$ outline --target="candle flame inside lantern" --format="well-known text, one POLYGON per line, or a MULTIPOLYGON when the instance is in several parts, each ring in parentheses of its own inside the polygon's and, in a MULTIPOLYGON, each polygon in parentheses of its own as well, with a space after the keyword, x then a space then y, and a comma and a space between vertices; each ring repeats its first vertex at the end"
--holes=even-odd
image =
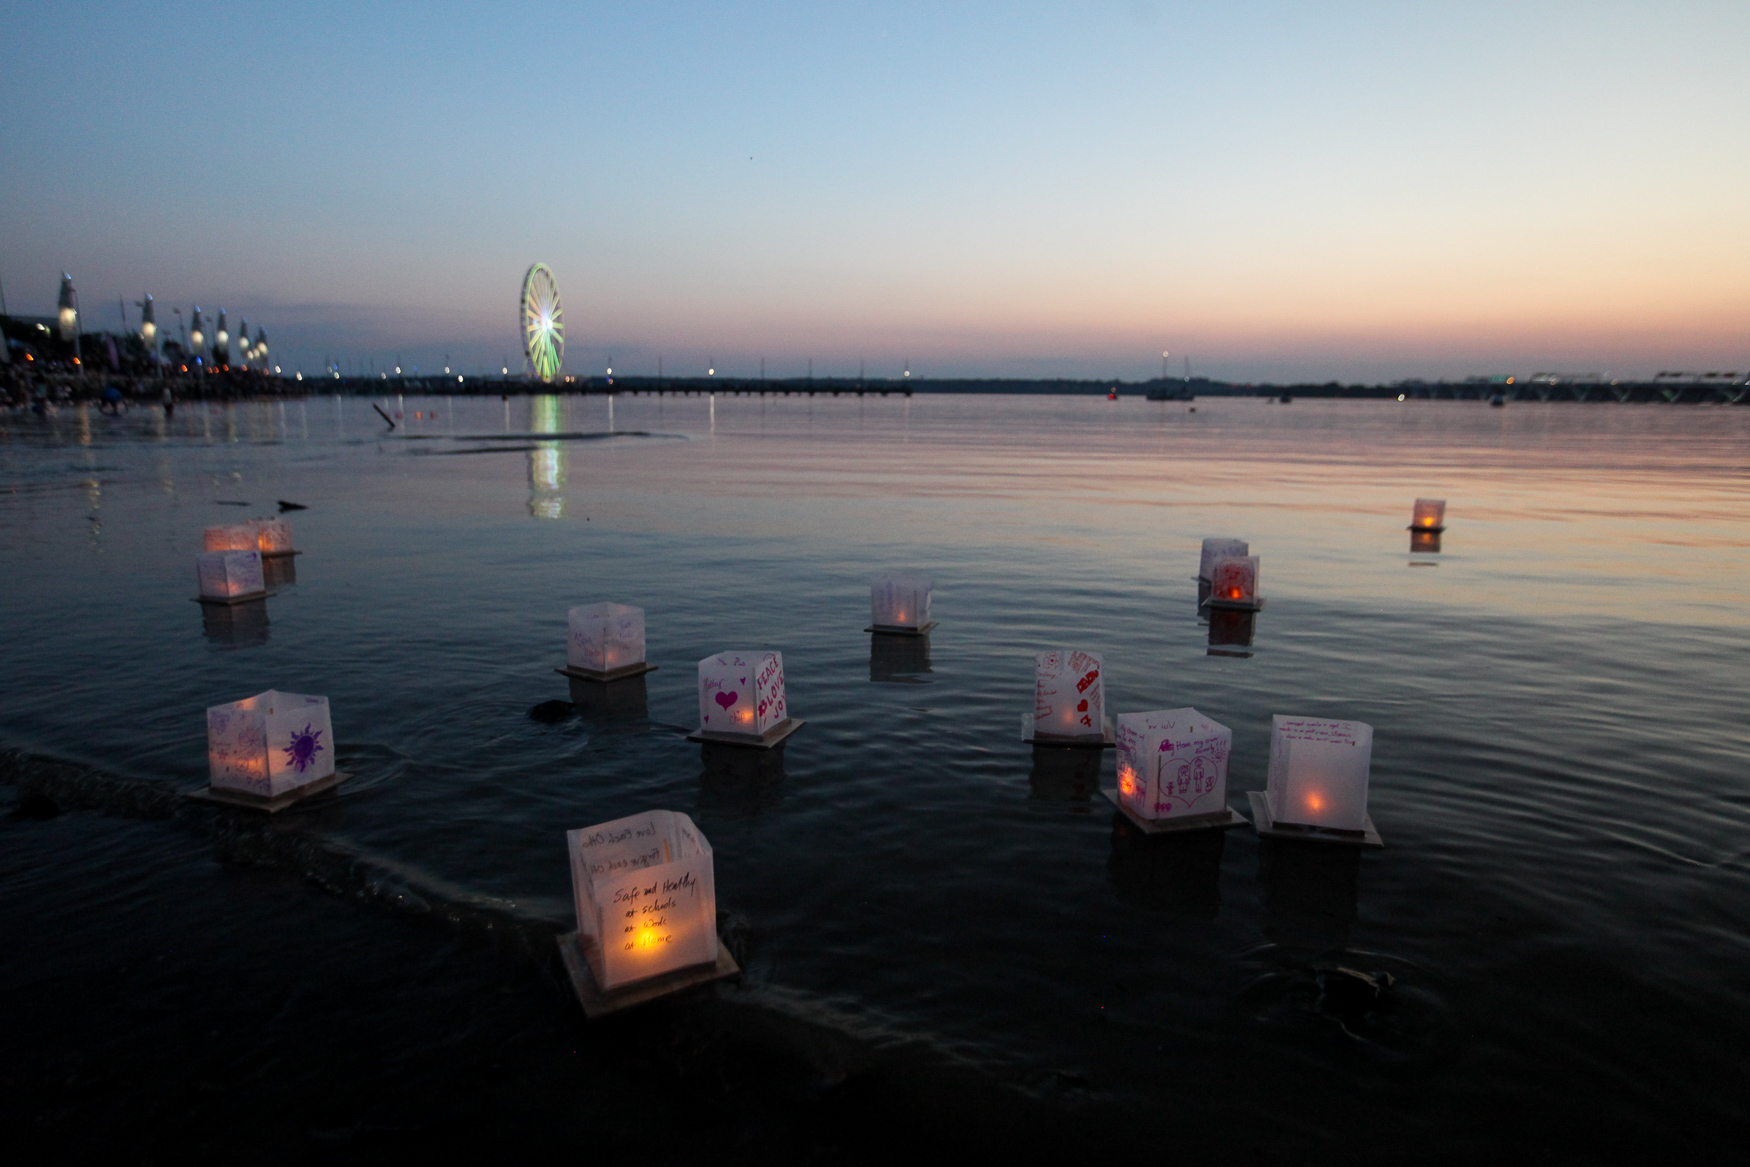
POLYGON ((738 720, 744 722, 748 722, 753 720, 753 711, 746 709, 742 709, 737 716, 738 720))
POLYGON ((1227 592, 1227 598, 1237 600, 1242 598, 1242 590, 1238 587, 1230 587, 1227 592))
POLYGON ((1308 794, 1306 799, 1308 810, 1315 812, 1320 811, 1324 805, 1324 801, 1318 793, 1314 792, 1308 794))
POLYGON ((1134 796, 1138 790, 1134 770, 1129 767, 1125 767, 1120 770, 1119 777, 1119 784, 1121 793, 1127 796, 1134 796))
POLYGON ((637 947, 646 949, 654 947, 661 940, 661 934, 656 928, 647 926, 639 931, 636 937, 637 947))

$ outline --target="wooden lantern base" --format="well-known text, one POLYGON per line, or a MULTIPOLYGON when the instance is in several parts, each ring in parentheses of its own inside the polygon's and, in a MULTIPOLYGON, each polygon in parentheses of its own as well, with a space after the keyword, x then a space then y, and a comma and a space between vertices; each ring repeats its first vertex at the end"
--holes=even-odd
POLYGON ((1115 735, 1113 722, 1110 717, 1103 718, 1101 736, 1073 737, 1035 732, 1033 715, 1025 713, 1022 717, 1022 743, 1037 747, 1051 747, 1101 749, 1115 748, 1115 735))
POLYGON ((1265 602, 1263 597, 1256 597, 1251 600, 1223 600, 1212 596, 1204 601, 1205 606, 1225 609, 1257 612, 1262 610, 1265 602))
POLYGON ((1253 826, 1259 835, 1265 837, 1382 848, 1384 844, 1374 825, 1370 815, 1364 815, 1364 830, 1359 832, 1275 822, 1270 816, 1266 791, 1250 791, 1248 797, 1254 817, 1253 826))
POLYGON ((1229 808, 1224 807, 1220 812, 1160 820, 1148 820, 1137 814, 1121 802, 1116 789, 1106 789, 1101 792, 1129 822, 1144 832, 1151 835, 1183 833, 1214 829, 1223 830, 1249 824, 1245 818, 1229 808))
POLYGON ((192 799, 265 812, 271 814, 280 812, 313 796, 336 787, 352 776, 344 771, 336 770, 333 774, 275 796, 264 796, 236 789, 211 785, 188 796, 192 799))
POLYGON ((788 718, 759 735, 711 731, 701 728, 688 735, 687 741, 737 746, 769 750, 775 748, 807 723, 803 720, 788 718))
POLYGON ((584 950, 581 932, 571 932, 556 937, 560 954, 578 1000, 589 1020, 627 1009, 693 987, 740 974, 741 970, 720 938, 716 962, 691 966, 604 992, 598 986, 584 950))
POLYGON ((278 594, 270 590, 264 590, 231 597, 221 597, 199 596, 191 598, 192 602, 196 602, 205 605, 234 606, 240 604, 268 598, 278 594))
POLYGON ((939 621, 931 621, 918 627, 897 626, 874 624, 862 630, 867 633, 914 637, 925 636, 938 625, 939 621))
POLYGON ((1431 527, 1425 526, 1420 526, 1412 524, 1406 529, 1412 532, 1418 532, 1432 534, 1438 534, 1443 532, 1446 528, 1444 525, 1431 527))
POLYGON ((569 665, 553 670, 557 673, 574 679, 597 682, 610 682, 638 676, 655 670, 659 667, 642 661, 634 664, 610 670, 593 670, 569 665))
POLYGON ((259 552, 263 559, 271 559, 286 558, 303 554, 301 550, 292 549, 290 550, 268 552, 259 552))

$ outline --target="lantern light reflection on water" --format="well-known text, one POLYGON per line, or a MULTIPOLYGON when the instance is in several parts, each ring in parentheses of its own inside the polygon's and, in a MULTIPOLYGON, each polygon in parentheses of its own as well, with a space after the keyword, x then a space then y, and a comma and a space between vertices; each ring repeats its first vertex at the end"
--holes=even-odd
POLYGON ((568 610, 568 628, 567 664, 570 668, 603 673, 644 665, 646 651, 644 610, 640 608, 608 602, 573 607, 568 610))
POLYGON ((603 992, 690 966, 715 963, 718 958, 713 851, 687 814, 658 810, 567 832, 578 926, 589 967, 603 992))
POLYGON ((215 787, 233 789, 263 797, 275 797, 335 774, 333 738, 327 697, 267 691, 239 701, 207 709, 210 782, 215 787))
POLYGON ((1121 806, 1147 821, 1219 816, 1227 819, 1226 788, 1232 730, 1188 707, 1172 710, 1121 714, 1116 718, 1118 799, 1121 806))
POLYGON ((197 556, 197 574, 200 598, 226 601, 266 592, 261 557, 258 550, 206 551, 197 556))
POLYGON ((1371 725, 1356 721, 1336 721, 1274 715, 1266 794, 1270 818, 1277 823, 1359 834, 1367 829, 1367 800, 1373 732, 1371 725))

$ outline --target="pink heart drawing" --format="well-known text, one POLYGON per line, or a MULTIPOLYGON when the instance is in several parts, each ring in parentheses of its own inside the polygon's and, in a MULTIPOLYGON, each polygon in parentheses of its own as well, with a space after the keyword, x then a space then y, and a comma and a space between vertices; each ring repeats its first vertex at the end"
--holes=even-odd
POLYGON ((715 695, 715 700, 723 709, 727 709, 735 703, 739 695, 737 691, 729 691, 727 692, 720 692, 715 695))

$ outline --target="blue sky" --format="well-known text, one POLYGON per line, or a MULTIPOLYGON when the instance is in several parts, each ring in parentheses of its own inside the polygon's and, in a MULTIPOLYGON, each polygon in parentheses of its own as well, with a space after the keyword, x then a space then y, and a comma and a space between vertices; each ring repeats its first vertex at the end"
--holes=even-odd
POLYGON ((1196 371, 1241 379, 1376 379, 1558 369, 1635 373, 1750 364, 1750 82, 1740 58, 1750 39, 1750 4, 1181 4, 1123 1, 1074 5, 101 4, 12 6, 1 87, 9 132, 0 160, 0 274, 13 312, 47 312, 61 269, 74 273, 92 325, 118 324, 115 296, 153 292, 173 329, 171 306, 221 308, 267 327, 279 360, 313 370, 327 354, 351 360, 493 369, 516 354, 515 296, 528 263, 548 262, 565 292, 569 371, 697 371, 840 372, 996 375, 1151 376, 1164 348, 1191 355, 1196 371))

